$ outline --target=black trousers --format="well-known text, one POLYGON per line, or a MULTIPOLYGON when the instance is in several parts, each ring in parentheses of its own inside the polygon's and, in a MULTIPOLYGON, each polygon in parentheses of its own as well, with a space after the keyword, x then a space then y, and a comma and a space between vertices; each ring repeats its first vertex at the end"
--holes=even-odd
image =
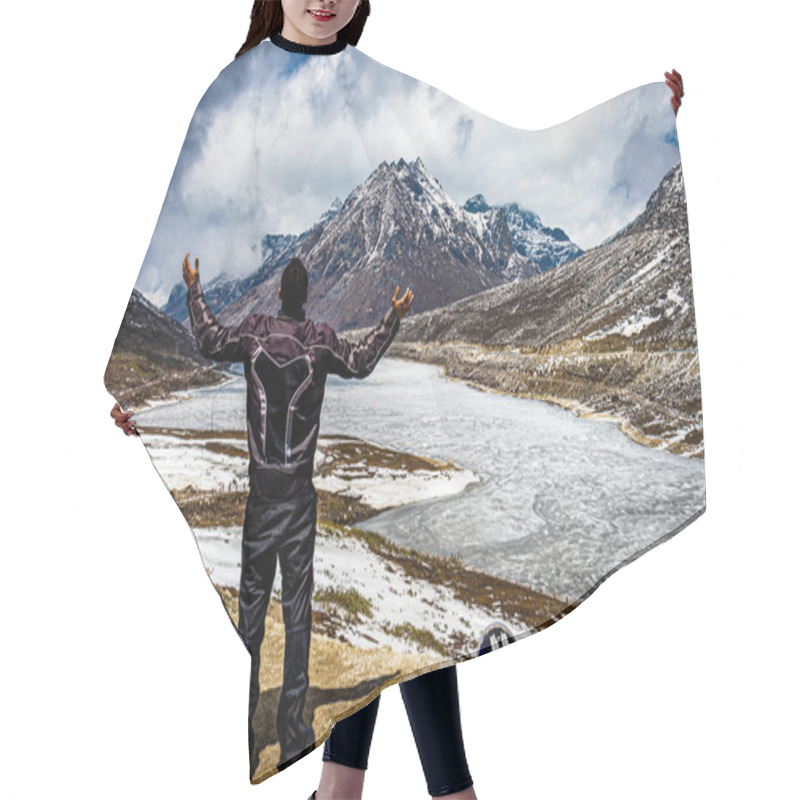
POLYGON ((276 500, 251 489, 246 506, 242 545, 242 569, 240 585, 238 629, 251 655, 248 730, 251 779, 256 771, 259 751, 268 743, 261 729, 267 727, 265 717, 257 732, 254 720, 260 694, 260 656, 264 635, 264 624, 275 576, 276 563, 279 558, 282 581, 281 601, 285 628, 283 679, 277 713, 276 725, 280 748, 279 768, 284 769, 314 747, 315 736, 312 726, 304 724, 303 715, 309 681, 308 670, 312 617, 313 563, 317 516, 317 491, 310 482, 306 488, 283 500, 276 500))
MULTIPOLYGON (((466 758, 461 727, 456 665, 423 674, 399 684, 425 776, 429 794, 434 797, 464 790, 473 785, 466 758)), ((323 761, 330 761, 366 771, 371 743, 380 699, 379 694, 371 703, 335 724, 324 746, 323 761)))

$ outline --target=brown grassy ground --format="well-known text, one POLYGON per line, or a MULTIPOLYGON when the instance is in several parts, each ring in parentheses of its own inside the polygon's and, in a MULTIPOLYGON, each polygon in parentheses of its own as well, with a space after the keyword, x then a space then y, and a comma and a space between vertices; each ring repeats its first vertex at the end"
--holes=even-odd
POLYGON ((124 410, 138 411, 147 406, 149 402, 171 398, 190 389, 216 385, 230 380, 231 375, 215 367, 168 368, 149 358, 131 353, 117 352, 109 362, 106 375, 106 383, 124 410))
MULTIPOLYGON (((474 656, 465 652, 464 657, 454 658, 398 653, 386 645, 369 649, 357 648, 316 632, 324 622, 319 612, 314 609, 309 666, 310 684, 306 699, 304 719, 315 728, 317 747, 323 743, 337 720, 367 706, 384 688, 437 668, 448 666, 474 656)), ((254 719, 259 755, 259 764, 252 782, 259 783, 276 774, 280 750, 277 738, 276 718, 281 686, 284 648, 284 630, 281 604, 271 602, 265 623, 265 636, 262 649, 260 677, 261 692, 254 719)), ((217 586, 218 591, 234 623, 238 623, 237 592, 233 589, 217 586)), ((550 601, 564 615, 564 604, 550 601)))

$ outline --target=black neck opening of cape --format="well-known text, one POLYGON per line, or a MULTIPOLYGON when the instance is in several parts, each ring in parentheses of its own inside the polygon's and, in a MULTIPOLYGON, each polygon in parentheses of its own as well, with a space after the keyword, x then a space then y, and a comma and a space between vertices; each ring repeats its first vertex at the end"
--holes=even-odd
POLYGON ((320 45, 314 45, 300 44, 283 37, 278 31, 270 36, 270 41, 277 46, 287 51, 308 54, 318 54, 323 55, 339 53, 347 47, 347 40, 341 36, 341 30, 337 35, 337 40, 332 43, 320 45))

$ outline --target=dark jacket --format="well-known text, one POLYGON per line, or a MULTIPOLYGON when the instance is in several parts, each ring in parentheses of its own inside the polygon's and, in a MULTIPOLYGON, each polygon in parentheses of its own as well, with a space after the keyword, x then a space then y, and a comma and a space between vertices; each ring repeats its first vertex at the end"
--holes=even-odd
POLYGON ((299 318, 280 313, 276 316, 252 314, 236 327, 224 327, 218 322, 206 303, 200 284, 198 280, 188 288, 187 305, 193 330, 202 355, 216 361, 243 361, 247 385, 247 429, 250 458, 249 469, 251 491, 277 498, 286 498, 311 484, 322 402, 327 375, 331 372, 345 378, 367 378, 399 330, 400 319, 391 306, 379 324, 356 344, 338 336, 328 324, 306 320, 302 309, 299 318))

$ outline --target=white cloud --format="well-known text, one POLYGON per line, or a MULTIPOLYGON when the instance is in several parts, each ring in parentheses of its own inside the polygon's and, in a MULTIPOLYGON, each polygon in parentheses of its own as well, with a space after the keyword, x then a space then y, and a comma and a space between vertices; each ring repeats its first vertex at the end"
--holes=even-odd
POLYGON ((679 154, 664 138, 676 134, 667 86, 660 82, 636 88, 549 129, 529 131, 506 125, 471 108, 431 86, 385 66, 352 47, 336 56, 301 56, 281 50, 267 41, 224 69, 198 106, 136 287, 161 304, 180 277, 180 264, 187 249, 200 257, 204 281, 221 271, 242 275, 259 267, 261 237, 267 233, 302 233, 339 197, 343 200, 383 161, 420 158, 459 204, 478 192, 492 205, 514 201, 538 214, 545 225, 560 227, 584 249, 593 246, 634 218, 679 154))

